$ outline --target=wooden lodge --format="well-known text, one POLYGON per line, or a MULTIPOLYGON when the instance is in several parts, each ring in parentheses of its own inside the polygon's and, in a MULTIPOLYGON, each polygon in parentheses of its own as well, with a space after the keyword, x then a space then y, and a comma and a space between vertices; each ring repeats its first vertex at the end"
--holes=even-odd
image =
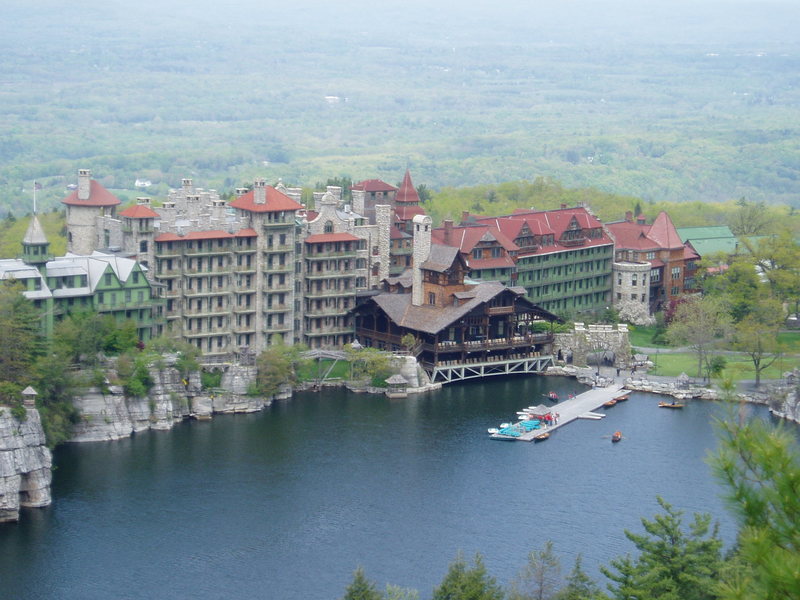
POLYGON ((466 278, 468 266, 456 247, 430 244, 430 218, 426 216, 415 217, 414 268, 401 276, 387 278, 383 292, 365 297, 353 311, 357 338, 362 345, 393 351, 410 350, 433 379, 448 381, 497 374, 539 371, 551 363, 552 334, 548 332, 534 332, 532 326, 537 323, 559 321, 558 317, 535 305, 525 297, 525 290, 493 281, 470 283, 466 278), (410 349, 403 345, 410 333, 416 341, 410 349))

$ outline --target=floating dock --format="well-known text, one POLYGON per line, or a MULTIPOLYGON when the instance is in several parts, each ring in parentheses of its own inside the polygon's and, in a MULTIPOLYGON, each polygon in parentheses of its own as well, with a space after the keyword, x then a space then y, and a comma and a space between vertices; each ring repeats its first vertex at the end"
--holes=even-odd
POLYGON ((545 432, 549 433, 575 420, 590 414, 595 410, 601 407, 607 402, 620 395, 623 385, 613 384, 607 387, 590 389, 574 397, 563 401, 549 407, 550 413, 559 413, 559 419, 557 424, 522 433, 519 437, 506 436, 496 433, 489 436, 493 439, 499 440, 532 442, 536 436, 545 432))

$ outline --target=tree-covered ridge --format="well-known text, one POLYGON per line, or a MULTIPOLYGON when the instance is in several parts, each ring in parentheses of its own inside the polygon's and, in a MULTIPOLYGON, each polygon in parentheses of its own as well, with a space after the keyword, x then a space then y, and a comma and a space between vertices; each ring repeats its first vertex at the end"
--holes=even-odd
MULTIPOLYGON (((0 130, 0 211, 25 212, 33 179, 43 183, 42 200, 49 207, 59 200, 78 168, 90 168, 127 199, 136 197, 135 178, 149 179, 158 194, 190 175, 203 187, 231 188, 258 175, 309 185, 333 173, 394 180, 408 165, 431 189, 551 176, 572 187, 593 186, 605 191, 657 200, 718 201, 741 197, 797 205, 800 169, 797 135, 796 47, 765 27, 749 39, 686 33, 699 29, 697 24, 649 40, 641 30, 623 31, 611 45, 591 23, 547 17, 540 7, 534 18, 525 7, 493 6, 477 19, 472 6, 435 20, 436 6, 414 16, 406 5, 376 13, 371 7, 286 7, 281 19, 259 7, 221 14, 180 6, 166 14, 153 2, 144 2, 124 14, 106 3, 89 2, 85 10, 48 5, 46 15, 29 6, 11 7, 5 15, 0 70, 4 115, 0 130), (491 23, 501 35, 483 34, 491 23)), ((771 6, 772 29, 782 30, 794 15, 790 6, 771 6)), ((707 8, 715 25, 735 18, 707 8)), ((617 29, 610 15, 595 15, 617 29)), ((753 13, 748 24, 766 20, 753 13)))

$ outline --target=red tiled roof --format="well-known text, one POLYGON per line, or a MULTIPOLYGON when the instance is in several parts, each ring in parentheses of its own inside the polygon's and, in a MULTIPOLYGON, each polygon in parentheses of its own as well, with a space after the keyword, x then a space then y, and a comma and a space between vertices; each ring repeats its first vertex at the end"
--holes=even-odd
POLYGON ((88 200, 82 200, 78 198, 78 190, 75 190, 62 201, 63 204, 74 206, 101 207, 118 205, 122 202, 104 187, 95 180, 90 180, 90 191, 88 200))
POLYGON ((503 257, 480 259, 468 259, 468 266, 472 269, 508 268, 513 267, 515 263, 512 258, 508 256, 503 257))
POLYGON ((518 251, 519 247, 494 226, 460 226, 452 228, 451 235, 449 242, 445 242, 445 228, 437 228, 432 230, 432 240, 437 243, 459 247, 460 251, 466 253, 470 253, 476 245, 486 237, 497 241, 498 245, 509 251, 518 251))
POLYGON ((663 267, 665 263, 660 259, 653 259, 648 261, 650 264, 652 268, 658 268, 663 267))
POLYGON ((353 185, 350 189, 355 190, 369 192, 390 192, 397 191, 398 188, 395 187, 378 179, 372 179, 359 182, 353 185))
POLYGON ((318 217, 319 213, 319 212, 312 210, 307 210, 306 213, 306 220, 310 222, 314 220, 318 217))
POLYGON ((402 231, 395 226, 391 226, 390 231, 390 239, 403 239, 412 237, 407 233, 402 231))
POLYGON ((673 249, 681 247, 683 243, 675 228, 675 226, 666 212, 662 211, 656 218, 647 234, 649 238, 655 241, 662 248, 668 248, 673 249))
POLYGON ((197 231, 188 233, 185 235, 181 236, 175 233, 165 233, 160 235, 155 238, 155 242, 180 241, 216 239, 223 239, 236 237, 233 234, 219 230, 208 230, 204 231, 197 231))
POLYGON ((137 205, 130 207, 119 213, 119 216, 138 219, 151 218, 160 218, 159 214, 147 206, 143 205, 137 205))
POLYGON ((309 244, 331 242, 359 241, 359 238, 349 233, 325 233, 323 234, 318 234, 307 237, 304 241, 309 244))
POLYGON ((285 194, 270 186, 266 186, 266 202, 263 204, 256 204, 254 200, 255 191, 251 190, 239 197, 229 203, 229 206, 239 209, 257 213, 284 211, 294 211, 301 210, 303 207, 285 194))
POLYGON ((699 260, 700 256, 694 249, 688 241, 684 247, 684 251, 683 256, 685 260, 699 260))
POLYGON ((419 204, 420 200, 419 196, 412 182, 409 170, 407 169, 400 187, 396 195, 396 202, 403 203, 412 203, 419 204))
POLYGON ((414 216, 419 215, 424 215, 425 213, 424 209, 417 205, 406 205, 404 206, 399 206, 395 208, 395 215, 397 219, 404 221, 412 220, 414 216))
POLYGON ((254 229, 250 228, 246 228, 238 231, 233 235, 236 237, 257 237, 257 233, 254 229))
POLYGON ((607 227, 616 239, 616 245, 617 249, 627 249, 643 251, 654 251, 660 249, 658 243, 646 236, 651 226, 627 221, 622 222, 607 224, 607 227))

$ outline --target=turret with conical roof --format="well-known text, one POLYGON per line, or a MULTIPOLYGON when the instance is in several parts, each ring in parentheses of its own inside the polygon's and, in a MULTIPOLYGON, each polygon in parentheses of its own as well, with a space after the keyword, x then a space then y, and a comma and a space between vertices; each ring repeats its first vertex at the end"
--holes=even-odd
POLYGON ((22 260, 29 265, 35 266, 41 271, 47 261, 52 259, 49 249, 49 242, 40 223, 35 213, 32 217, 25 235, 22 242, 22 250, 23 248, 22 260))

